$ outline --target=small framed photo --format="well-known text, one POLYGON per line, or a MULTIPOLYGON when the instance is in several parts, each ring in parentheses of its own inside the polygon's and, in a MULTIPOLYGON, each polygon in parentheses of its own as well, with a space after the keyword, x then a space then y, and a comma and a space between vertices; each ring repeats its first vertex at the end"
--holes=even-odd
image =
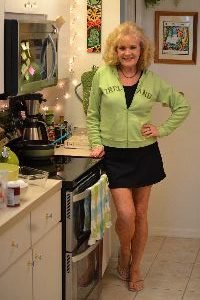
POLYGON ((178 64, 196 64, 197 48, 197 30, 198 12, 181 12, 159 11, 155 11, 155 56, 154 61, 155 63, 178 64))

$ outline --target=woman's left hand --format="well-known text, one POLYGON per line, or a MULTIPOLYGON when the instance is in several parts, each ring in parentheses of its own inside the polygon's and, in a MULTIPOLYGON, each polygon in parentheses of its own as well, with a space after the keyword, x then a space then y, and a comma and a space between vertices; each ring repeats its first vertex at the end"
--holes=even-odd
POLYGON ((94 148, 91 150, 90 156, 96 158, 101 158, 103 157, 105 153, 104 148, 104 146, 98 146, 94 148))
POLYGON ((151 124, 144 124, 141 129, 141 134, 146 137, 158 137, 159 135, 159 133, 157 127, 151 124))

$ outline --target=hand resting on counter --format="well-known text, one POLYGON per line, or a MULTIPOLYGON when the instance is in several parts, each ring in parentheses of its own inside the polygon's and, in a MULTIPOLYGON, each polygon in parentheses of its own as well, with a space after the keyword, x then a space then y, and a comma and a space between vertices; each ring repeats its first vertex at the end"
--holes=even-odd
POLYGON ((104 148, 104 146, 98 146, 94 148, 93 148, 90 153, 91 157, 100 158, 102 158, 103 157, 105 153, 104 148))

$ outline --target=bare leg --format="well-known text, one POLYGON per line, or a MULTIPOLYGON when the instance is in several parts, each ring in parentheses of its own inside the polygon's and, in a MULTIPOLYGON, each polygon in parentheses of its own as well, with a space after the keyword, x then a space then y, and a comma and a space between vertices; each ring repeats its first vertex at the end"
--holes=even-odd
POLYGON ((132 264, 131 262, 130 279, 129 288, 133 290, 138 291, 142 289, 143 287, 143 281, 141 281, 140 269, 140 265, 147 239, 148 235, 148 229, 147 216, 148 204, 151 190, 151 186, 148 186, 144 187, 133 189, 133 196, 135 209, 136 213, 135 222, 135 231, 131 244, 132 264))
POLYGON ((134 206, 133 199, 132 189, 126 188, 119 188, 115 189, 111 189, 112 196, 115 206, 117 214, 117 218, 115 226, 116 232, 119 238, 120 244, 120 253, 119 262, 120 266, 129 272, 130 259, 131 255, 130 249, 131 245, 131 241, 133 237, 135 228, 135 210, 134 206))

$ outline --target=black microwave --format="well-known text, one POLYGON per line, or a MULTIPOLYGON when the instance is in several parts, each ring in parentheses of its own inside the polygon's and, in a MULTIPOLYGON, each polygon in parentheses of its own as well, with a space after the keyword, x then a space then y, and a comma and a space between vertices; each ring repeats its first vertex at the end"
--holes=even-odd
POLYGON ((57 57, 58 53, 58 31, 53 21, 46 21, 38 23, 30 22, 22 20, 14 20, 6 19, 4 26, 4 92, 6 96, 10 96, 21 95, 38 91, 46 87, 56 85, 58 80, 58 61, 57 57))

